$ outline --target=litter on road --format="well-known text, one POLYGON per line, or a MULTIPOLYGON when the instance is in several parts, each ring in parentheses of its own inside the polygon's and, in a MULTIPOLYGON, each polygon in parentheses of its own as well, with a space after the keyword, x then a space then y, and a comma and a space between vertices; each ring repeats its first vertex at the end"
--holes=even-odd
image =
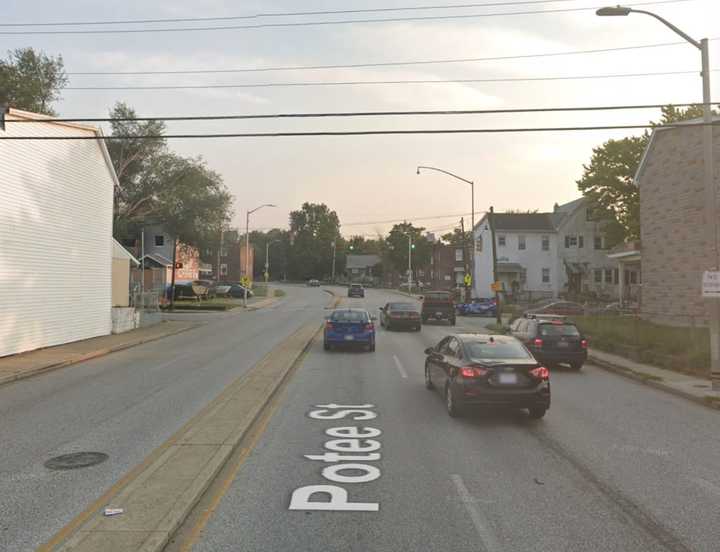
POLYGON ((124 513, 124 509, 122 508, 105 508, 104 511, 104 516, 109 517, 119 515, 124 513))

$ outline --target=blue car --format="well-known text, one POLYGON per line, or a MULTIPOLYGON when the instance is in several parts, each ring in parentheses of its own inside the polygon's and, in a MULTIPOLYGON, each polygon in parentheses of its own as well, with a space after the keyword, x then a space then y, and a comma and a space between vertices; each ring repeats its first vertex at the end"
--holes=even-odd
POLYGON ((366 309, 336 309, 327 317, 324 332, 324 350, 329 350, 334 346, 352 346, 359 345, 370 351, 375 351, 375 332, 374 319, 366 309))
POLYGON ((471 303, 462 304, 457 306, 457 311, 459 315, 464 316, 490 316, 488 317, 496 316, 497 310, 495 299, 478 299, 471 303))

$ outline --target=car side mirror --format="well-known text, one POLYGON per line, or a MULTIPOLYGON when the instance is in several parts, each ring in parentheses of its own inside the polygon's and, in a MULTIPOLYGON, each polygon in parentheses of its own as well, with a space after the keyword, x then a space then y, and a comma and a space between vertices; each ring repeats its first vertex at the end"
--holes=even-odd
POLYGON ((427 348, 426 348, 424 352, 427 355, 431 355, 435 353, 435 349, 431 347, 427 348))
POLYGON ((419 300, 424 300, 424 296, 421 295, 419 296, 418 297, 419 300))

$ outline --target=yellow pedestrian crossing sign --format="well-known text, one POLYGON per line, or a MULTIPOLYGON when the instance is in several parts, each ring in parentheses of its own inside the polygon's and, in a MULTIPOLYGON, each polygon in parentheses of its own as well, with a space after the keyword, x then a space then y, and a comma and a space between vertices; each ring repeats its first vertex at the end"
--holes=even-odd
POLYGON ((251 284, 250 279, 246 276, 242 276, 240 281, 241 285, 247 288, 249 288, 251 284))
POLYGON ((464 282, 465 286, 470 286, 472 283, 472 278, 470 274, 466 274, 464 277, 464 282))

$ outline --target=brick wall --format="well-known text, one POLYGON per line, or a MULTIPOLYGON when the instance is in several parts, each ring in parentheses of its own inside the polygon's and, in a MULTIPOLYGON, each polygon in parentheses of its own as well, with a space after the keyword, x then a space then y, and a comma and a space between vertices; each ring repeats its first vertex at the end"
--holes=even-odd
MULTIPOLYGON (((657 131, 648 154, 644 170, 639 179, 643 282, 642 287, 642 314, 648 319, 681 324, 697 323, 706 319, 705 304, 701 296, 700 284, 703 271, 709 269, 708 250, 711 236, 707 233, 704 206, 702 131, 700 126, 657 131)), ((718 168, 720 156, 720 132, 716 129, 714 134, 715 154, 715 181, 719 182, 718 168)))

